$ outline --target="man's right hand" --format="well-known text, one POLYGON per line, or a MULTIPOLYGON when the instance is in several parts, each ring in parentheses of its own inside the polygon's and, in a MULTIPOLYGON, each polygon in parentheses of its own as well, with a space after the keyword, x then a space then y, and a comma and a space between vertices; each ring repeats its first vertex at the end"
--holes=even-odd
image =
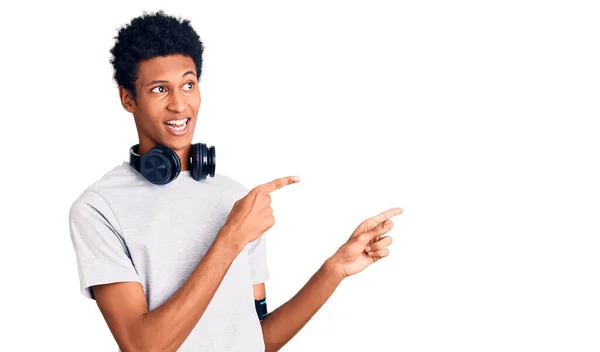
POLYGON ((235 202, 219 235, 228 237, 227 240, 242 247, 261 236, 262 234, 273 226, 275 221, 271 205, 271 198, 270 193, 283 187, 291 184, 299 182, 299 177, 292 176, 288 176, 260 185, 249 191, 247 195, 235 202))

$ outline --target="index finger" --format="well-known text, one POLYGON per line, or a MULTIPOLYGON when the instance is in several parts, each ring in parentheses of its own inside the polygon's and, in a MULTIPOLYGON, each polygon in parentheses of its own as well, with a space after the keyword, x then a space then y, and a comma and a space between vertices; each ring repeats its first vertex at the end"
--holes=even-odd
POLYGON ((366 222, 369 228, 370 229, 376 226, 380 223, 402 213, 403 212, 402 208, 394 208, 387 210, 373 217, 366 220, 366 222))
POLYGON ((299 177, 297 176, 289 176, 287 177, 279 178, 267 183, 257 186, 256 189, 258 189, 267 193, 269 193, 288 185, 299 182, 299 177))

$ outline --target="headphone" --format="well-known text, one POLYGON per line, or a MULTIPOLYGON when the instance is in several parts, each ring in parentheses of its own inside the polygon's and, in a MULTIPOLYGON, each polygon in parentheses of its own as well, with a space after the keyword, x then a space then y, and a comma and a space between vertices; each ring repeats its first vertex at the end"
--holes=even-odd
MULTIPOLYGON (((142 175, 149 181, 154 184, 161 185, 167 184, 177 178, 181 171, 181 161, 178 155, 171 149, 165 146, 159 145, 153 148, 143 155, 138 154, 139 144, 130 147, 130 159, 129 163, 142 175)), ((209 148, 203 143, 192 144, 190 154, 191 176, 198 181, 204 180, 207 176, 214 177, 215 173, 216 161, 215 149, 214 145, 209 148)))

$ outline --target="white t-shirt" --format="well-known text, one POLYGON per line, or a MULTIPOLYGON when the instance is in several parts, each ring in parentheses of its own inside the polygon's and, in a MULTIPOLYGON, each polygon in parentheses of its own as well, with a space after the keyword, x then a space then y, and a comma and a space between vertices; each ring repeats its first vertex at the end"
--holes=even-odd
MULTIPOLYGON (((84 296, 94 299, 90 286, 115 282, 133 281, 142 283, 150 311, 159 306, 181 287, 210 247, 236 201, 248 193, 248 189, 230 177, 219 174, 201 181, 194 180, 188 171, 182 171, 176 179, 165 185, 155 185, 149 182, 127 162, 123 162, 84 190, 71 206, 69 214, 70 233, 76 254, 81 290, 84 296)), ((233 262, 200 320, 178 351, 239 351, 252 352, 265 351, 261 327, 255 307, 252 285, 264 282, 270 277, 267 269, 265 233, 256 240, 248 244, 233 262)))

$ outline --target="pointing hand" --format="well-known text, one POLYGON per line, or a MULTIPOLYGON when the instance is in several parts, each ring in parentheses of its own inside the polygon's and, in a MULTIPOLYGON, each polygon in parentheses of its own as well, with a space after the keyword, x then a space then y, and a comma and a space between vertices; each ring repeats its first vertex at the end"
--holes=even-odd
POLYGON ((259 237, 274 225, 275 220, 273 214, 273 210, 270 205, 271 201, 270 193, 283 187, 300 181, 298 177, 288 176, 260 185, 249 191, 247 195, 235 202, 222 229, 221 233, 225 236, 229 236, 229 240, 236 244, 243 246, 259 237))
POLYGON ((382 236, 392 229, 393 223, 389 219, 402 213, 402 208, 392 208, 362 222, 351 235, 347 242, 342 245, 332 257, 332 261, 339 270, 342 277, 347 277, 355 274, 363 270, 371 264, 388 255, 390 250, 387 248, 392 242, 391 236, 382 236))

